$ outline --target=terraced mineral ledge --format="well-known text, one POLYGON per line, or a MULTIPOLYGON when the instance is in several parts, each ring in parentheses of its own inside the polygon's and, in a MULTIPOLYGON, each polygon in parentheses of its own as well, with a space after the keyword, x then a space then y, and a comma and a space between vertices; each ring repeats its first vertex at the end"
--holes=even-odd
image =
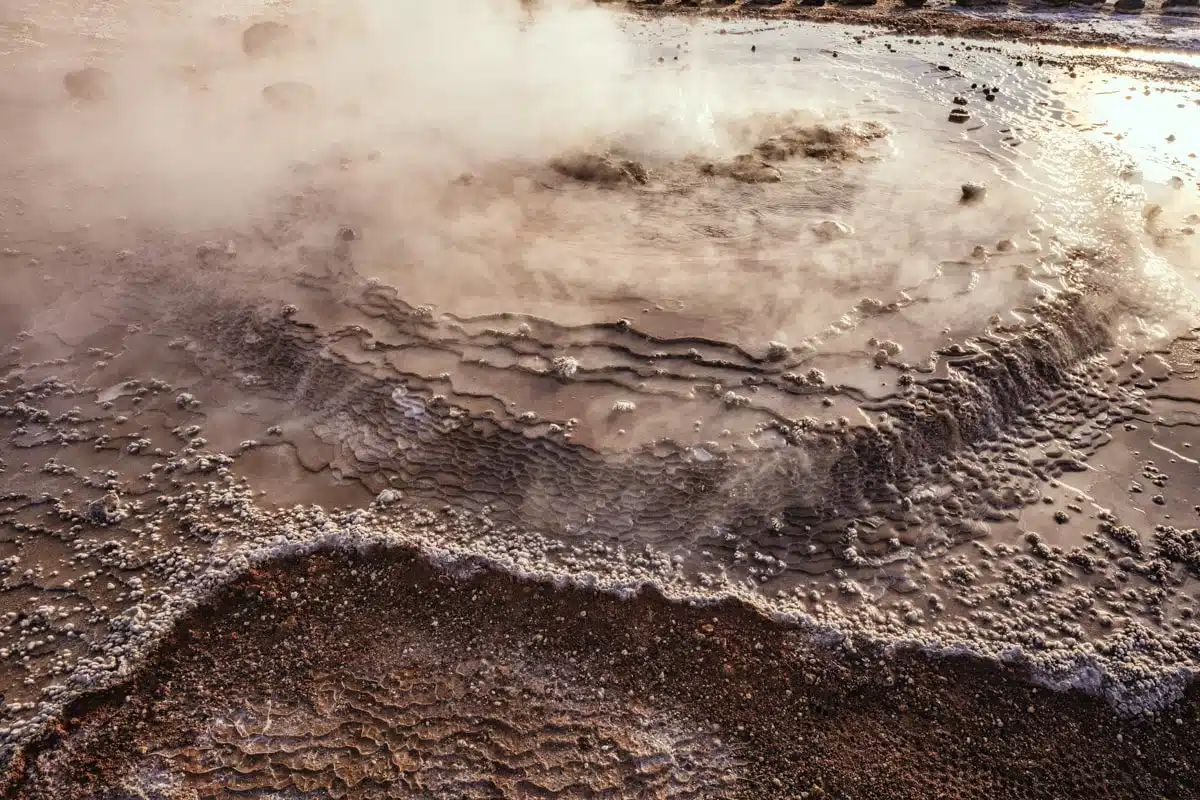
POLYGON ((1196 295, 1200 178, 1186 131, 1200 130, 1200 97, 1188 58, 895 38, 870 30, 480 3, 460 9, 290 6, 287 15, 210 19, 196 9, 121 10, 72 16, 31 8, 4 30, 5 184, 0 246, 0 747, 11 797, 1190 797, 1197 788, 1200 564, 1196 295))

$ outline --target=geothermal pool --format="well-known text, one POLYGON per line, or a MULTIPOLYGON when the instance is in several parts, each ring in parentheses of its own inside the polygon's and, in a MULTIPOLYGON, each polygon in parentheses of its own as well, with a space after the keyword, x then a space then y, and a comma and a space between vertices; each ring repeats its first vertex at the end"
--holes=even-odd
POLYGON ((867 27, 662 17, 553 6, 531 14, 483 1, 451 13, 438 6, 23 9, 3 21, 4 116, 0 389, 0 731, 11 784, 27 796, 276 797, 721 796, 811 790, 813 763, 854 792, 885 784, 921 795, 930 764, 900 776, 856 736, 924 736, 909 715, 941 681, 976 707, 937 704, 947 753, 996 729, 988 710, 1013 705, 1035 741, 1059 730, 1054 758, 1102 771, 1070 734, 1098 724, 1160 760, 1144 767, 1166 794, 1186 785, 1191 676, 1199 661, 1196 396, 1200 93, 1194 56, 892 36, 867 27), (244 43, 248 24, 284 21, 269 49, 244 43), (836 714, 877 690, 904 709, 836 714), (879 772, 841 774, 865 746, 879 772))

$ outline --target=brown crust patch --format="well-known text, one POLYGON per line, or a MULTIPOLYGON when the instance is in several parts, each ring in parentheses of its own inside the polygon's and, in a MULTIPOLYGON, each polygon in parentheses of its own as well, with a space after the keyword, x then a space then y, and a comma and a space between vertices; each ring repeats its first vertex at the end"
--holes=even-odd
POLYGON ((935 659, 913 652, 880 653, 865 643, 825 649, 794 628, 778 625, 737 604, 689 608, 646 593, 626 602, 581 589, 532 584, 488 570, 453 577, 406 551, 377 551, 354 558, 333 554, 277 562, 256 570, 180 623, 168 641, 123 688, 74 703, 61 726, 11 766, 7 797, 103 796, 139 780, 156 780, 166 796, 233 797, 231 779, 243 790, 300 787, 351 797, 388 797, 390 788, 424 786, 423 796, 449 796, 434 788, 451 764, 484 764, 457 796, 530 796, 543 759, 562 759, 579 779, 573 783, 545 783, 549 796, 582 796, 608 778, 612 796, 846 797, 928 798, 939 791, 958 798, 1105 797, 1181 796, 1197 789, 1195 727, 1200 718, 1200 694, 1194 686, 1180 706, 1152 721, 1120 720, 1097 698, 1037 690, 1021 670, 963 657, 935 659), (691 765, 696 784, 654 783, 658 762, 691 765), (474 745, 501 730, 506 745, 486 750, 501 768, 489 772, 474 745), (340 720, 329 687, 354 695, 355 721, 340 720), (605 719, 662 727, 654 738, 606 726, 605 719), (470 714, 441 715, 445 702, 473 698, 478 708, 470 714), (412 761, 415 752, 445 731, 437 759, 412 761), (415 745, 408 732, 417 716, 428 730, 415 745), (673 739, 661 733, 668 721, 692 735, 673 739), (262 731, 262 715, 273 713, 278 728, 262 731), (647 756, 650 738, 663 752, 647 756))

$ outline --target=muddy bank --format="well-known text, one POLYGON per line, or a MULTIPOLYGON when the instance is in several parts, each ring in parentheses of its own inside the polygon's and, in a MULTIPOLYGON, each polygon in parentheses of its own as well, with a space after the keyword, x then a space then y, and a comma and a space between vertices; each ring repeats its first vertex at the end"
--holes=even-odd
POLYGON ((1109 46, 1173 49, 1169 42, 1144 41, 1150 28, 1137 28, 1131 20, 1143 14, 1161 29, 1176 27, 1183 31, 1197 24, 1188 7, 1143 3, 1141 8, 1125 7, 1141 0, 1127 0, 1119 4, 1075 2, 943 2, 929 3, 924 0, 849 0, 840 3, 823 0, 799 0, 712 2, 664 0, 596 0, 602 6, 628 10, 648 16, 677 15, 714 18, 731 21, 745 20, 817 22, 875 26, 896 34, 917 36, 940 35, 977 39, 1046 44, 1066 44, 1083 47, 1109 46), (1091 24, 1099 19, 1101 27, 1091 24))
POLYGON ((864 36, 831 27, 703 25, 598 13, 571 38, 548 17, 476 28, 540 59, 487 94, 561 100, 539 107, 559 134, 545 142, 506 104, 476 119, 480 76, 465 49, 449 59, 470 85, 438 88, 440 110, 399 140, 378 133, 432 103, 427 77, 394 92, 396 37, 447 44, 470 39, 453 13, 454 40, 415 16, 365 42, 347 30, 294 41, 250 19, 191 29, 204 88, 140 84, 141 65, 179 60, 156 46, 140 56, 109 37, 98 93, 59 64, 29 63, 31 110, 3 164, 15 176, 4 235, 0 375, 0 755, 12 760, 12 796, 587 796, 1124 796, 1191 791, 1196 690, 1185 683, 1200 663, 1200 529, 1193 527, 1200 336, 1162 259, 1186 271, 1196 177, 1183 135, 1196 103, 1173 66, 1140 67, 1172 83, 1142 88, 1073 52, 1059 64, 1031 49, 864 36), (1105 156, 1096 131, 1111 108, 1165 111, 1149 145, 1105 156), (612 36, 610 61, 588 55, 592 79, 547 86, 577 42, 612 36), (137 97, 163 98, 184 143, 146 138, 137 97), (214 137, 228 147, 175 174, 191 144, 214 137), (50 176, 79 185, 68 208, 40 195, 50 176), (322 68, 377 46, 352 79, 322 68), (469 159, 439 147, 478 122, 469 159), (930 660, 894 643, 989 657, 930 660), (110 145, 101 158, 72 134, 84 126, 110 145), (1171 179, 1159 187, 1135 170, 1155 158, 1171 179), (461 565, 444 575, 411 558, 409 551, 461 565), (243 175, 257 177, 264 198, 237 198, 243 175), (674 599, 614 600, 643 585, 674 599), (123 154, 131 167, 117 176, 92 168, 123 154), (706 88, 699 72, 732 80, 725 93, 706 88), (38 131, 64 132, 49 154, 38 131))
POLYGON ((269 791, 352 797, 515 797, 652 796, 965 798, 1180 797, 1197 790, 1195 726, 1200 718, 1200 692, 1193 688, 1178 708, 1138 722, 1117 719, 1103 702, 1074 693, 1050 693, 1028 684, 1021 670, 964 658, 932 659, 907 650, 885 655, 864 641, 825 647, 734 604, 695 609, 645 594, 629 602, 484 571, 447 575, 408 552, 376 550, 356 558, 326 554, 265 564, 188 617, 131 680, 112 692, 72 703, 61 726, 10 767, 6 797, 99 797, 150 791, 161 797, 230 797, 269 791))

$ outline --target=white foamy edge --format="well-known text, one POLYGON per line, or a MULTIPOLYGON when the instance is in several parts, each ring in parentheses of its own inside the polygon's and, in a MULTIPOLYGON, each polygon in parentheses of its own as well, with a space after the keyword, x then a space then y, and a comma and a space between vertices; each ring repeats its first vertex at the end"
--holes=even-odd
MULTIPOLYGON (((426 525, 433 512, 423 512, 425 520, 376 517, 364 510, 350 512, 338 519, 321 510, 320 531, 294 539, 283 533, 234 545, 237 549, 225 555, 215 551, 227 541, 219 539, 210 554, 209 566, 180 594, 168 597, 154 612, 136 604, 110 621, 107 635, 96 644, 103 653, 81 659, 64 683, 45 688, 37 714, 18 732, 8 733, 0 744, 0 757, 6 760, 54 724, 69 703, 83 696, 110 690, 134 675, 186 615, 205 605, 254 568, 282 560, 301 559, 322 551, 361 556, 372 550, 408 550, 445 573, 465 577, 483 570, 508 574, 517 579, 565 588, 580 588, 628 601, 645 591, 657 593, 670 602, 697 605, 741 603, 774 622, 801 629, 823 647, 853 649, 855 640, 892 652, 909 648, 934 658, 966 656, 1002 664, 1027 667, 1034 684, 1058 692, 1074 690, 1104 698, 1121 717, 1160 713, 1181 699, 1197 672, 1189 666, 1136 671, 1127 680, 1114 673, 1130 670, 1130 664, 1106 658, 1089 649, 1068 653, 1033 654, 1013 646, 990 651, 970 642, 946 642, 926 638, 889 636, 868 629, 847 614, 840 624, 823 621, 799 610, 779 610, 754 590, 728 582, 718 591, 704 592, 685 582, 666 556, 660 556, 661 574, 623 578, 588 569, 572 573, 553 568, 546 556, 553 548, 539 552, 540 564, 531 565, 449 541, 436 541, 418 530, 426 525)), ((553 541, 532 533, 524 535, 550 545, 553 541)), ((609 564, 619 568, 624 550, 609 564)), ((513 533, 500 528, 485 528, 501 535, 513 533)), ((462 527, 462 517, 453 518, 456 528, 462 527)))

